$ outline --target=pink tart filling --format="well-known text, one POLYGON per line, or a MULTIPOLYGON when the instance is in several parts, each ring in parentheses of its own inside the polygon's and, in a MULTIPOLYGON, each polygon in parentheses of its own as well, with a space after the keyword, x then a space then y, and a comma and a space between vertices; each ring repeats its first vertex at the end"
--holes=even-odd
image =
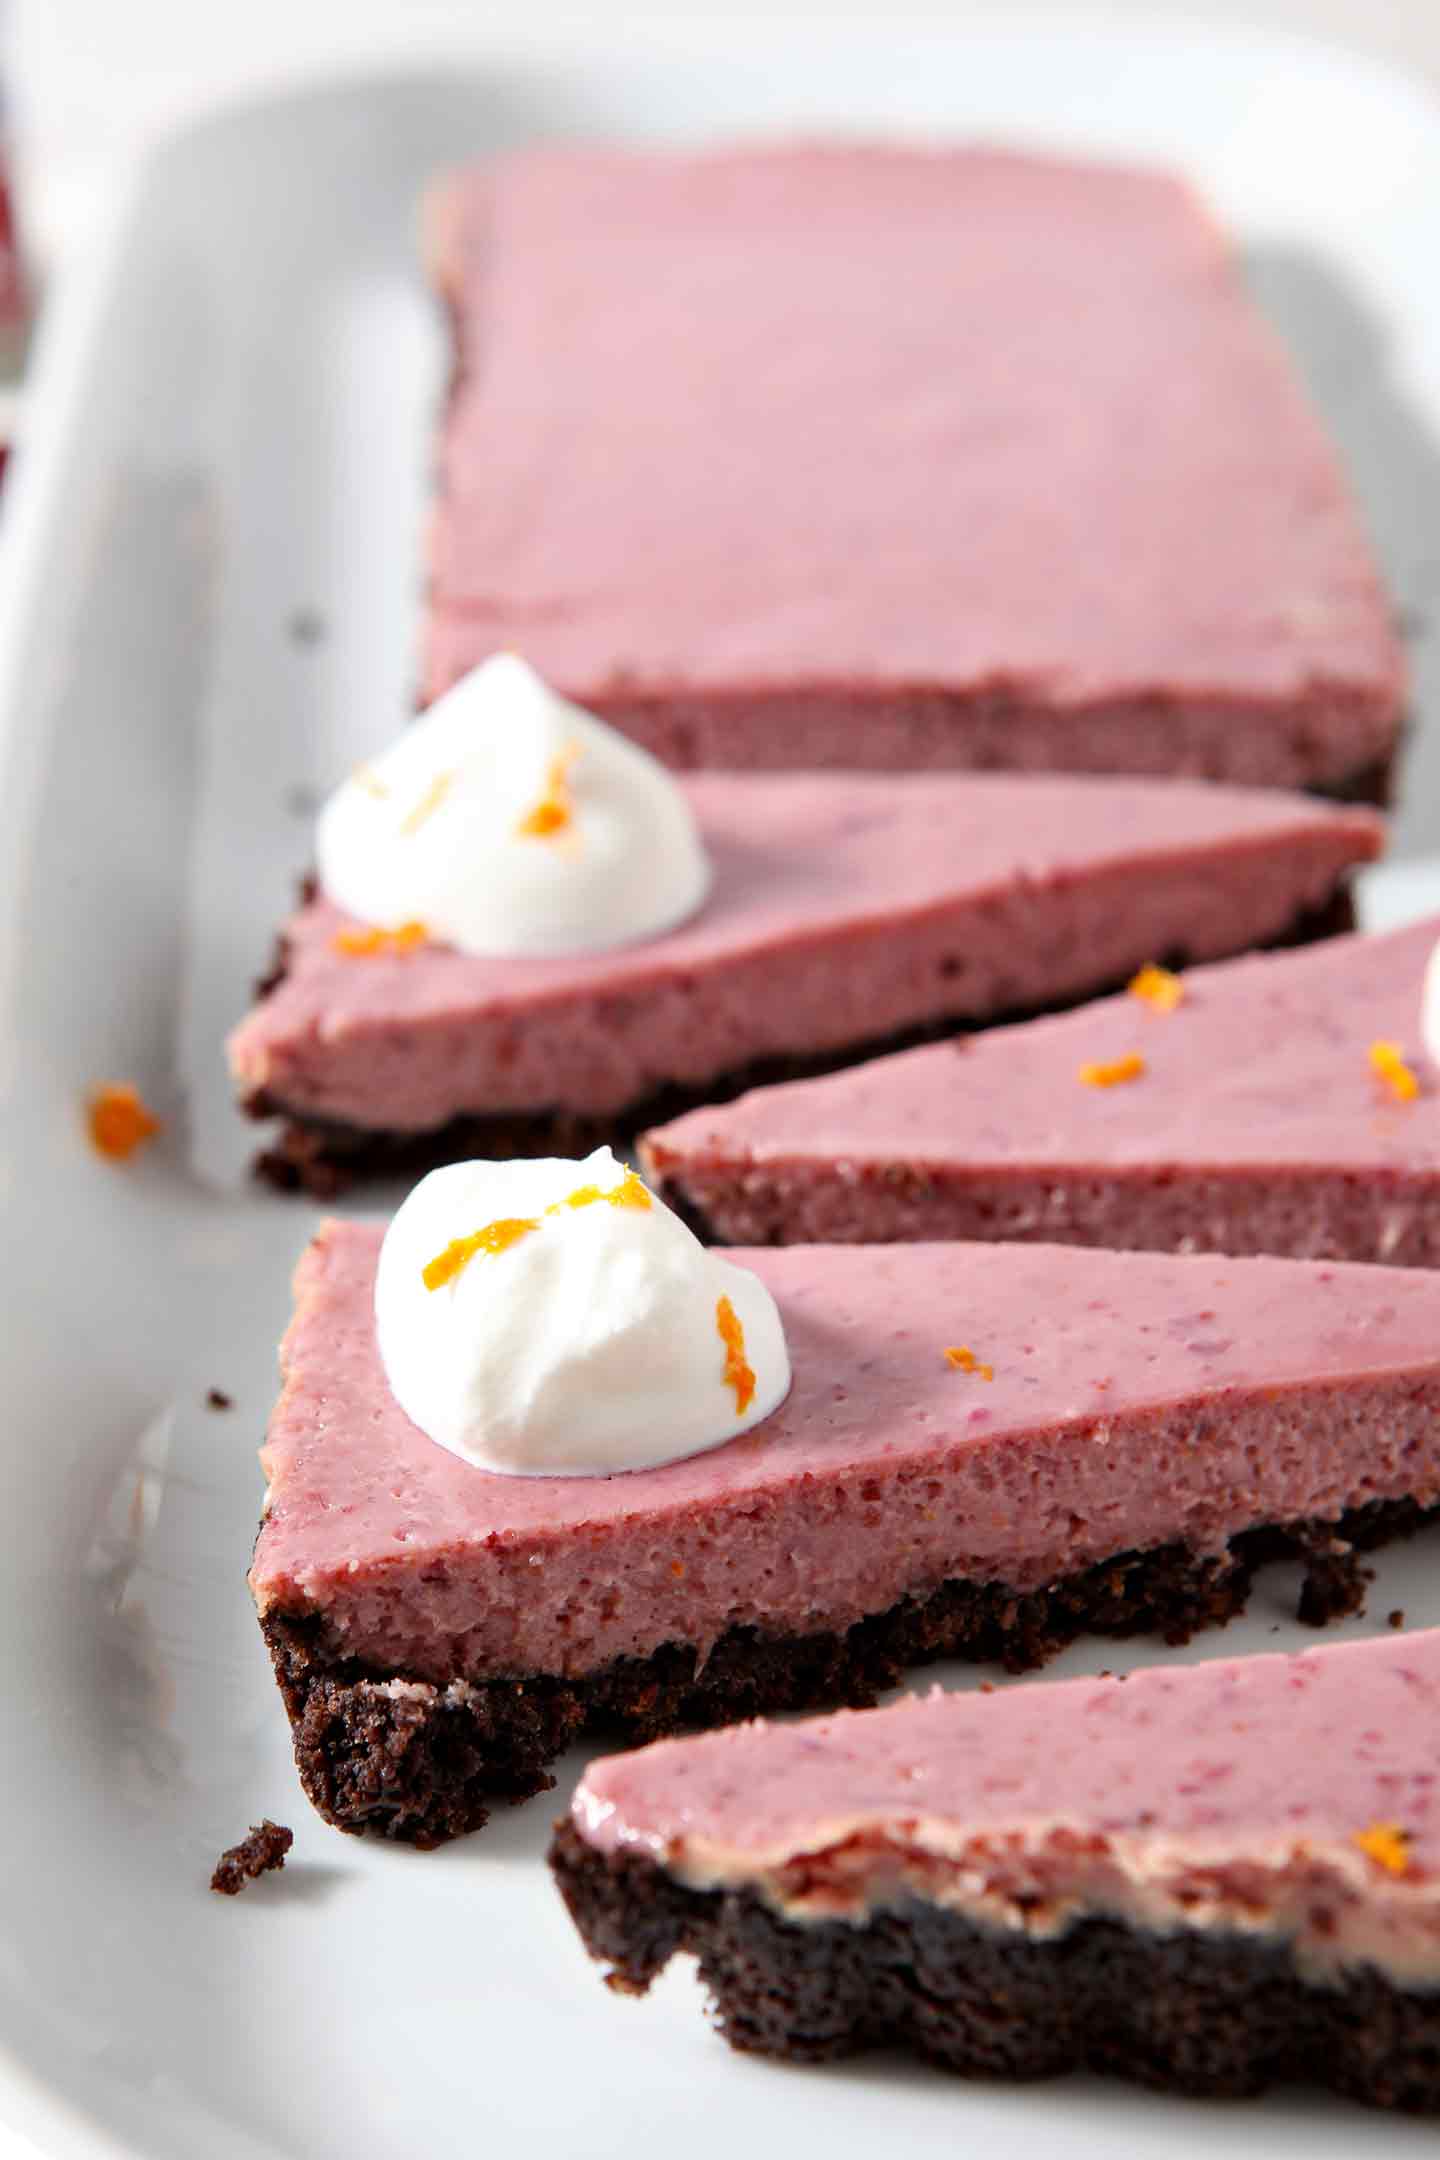
POLYGON ((295 1318, 284 1347, 285 1388, 263 1451, 270 1496, 250 1579, 261 1612, 316 1616, 329 1653, 416 1678, 590 1672, 673 1641, 705 1648, 734 1626, 794 1634, 841 1628, 956 1577, 1033 1589, 1119 1553, 1177 1542, 1206 1555, 1254 1524, 1328 1518, 1378 1499, 1440 1500, 1440 1279, 1426 1272, 1004 1246, 823 1247, 737 1253, 777 1298, 795 1377, 785 1403, 746 1434, 708 1453, 621 1475, 519 1479, 477 1470, 423 1437, 391 1397, 375 1346, 372 1301, 380 1225, 330 1222, 300 1263, 295 1318), (979 1344, 970 1372, 946 1352, 979 1344))
POLYGON ((1285 351, 1252 304, 1221 236, 1187 187, 1163 174, 997 152, 840 144, 744 148, 686 156, 547 146, 457 177, 437 199, 432 223, 436 269, 455 317, 461 374, 446 430, 432 542, 431 695, 498 648, 517 647, 557 686, 680 765, 978 766, 1190 773, 1272 786, 1343 780, 1394 749, 1403 663, 1349 488, 1285 351))
POLYGON ((760 1723, 613 1757, 590 1766, 572 1804, 576 1829, 598 1851, 643 1851, 693 1888, 749 1887, 794 1921, 852 1916, 918 1896, 1002 1930, 1055 1937, 1080 1918, 1100 1913, 1164 1933, 1185 1929, 1281 1935, 1314 1977, 1366 1962, 1409 1984, 1440 1985, 1440 1814, 1433 1737, 1440 1711, 1440 1630, 1409 1637, 1137 1672, 1127 1678, 1030 1684, 987 1695, 931 1693, 888 1708, 778 1726, 760 1723))
POLYGON ((1440 920, 1380 936, 1338 938, 1299 952, 1256 956, 1184 972, 1167 1010, 1120 995, 1067 1014, 874 1060, 833 1077, 756 1090, 729 1106, 697 1110, 647 1135, 642 1149, 652 1174, 733 1241, 979 1236, 1347 1258, 1429 1266, 1440 1264, 1440 1082, 1420 1043, 1421 986, 1440 920), (1143 1055, 1144 1075, 1123 1086, 1076 1085, 1077 1072, 1109 1072, 1130 1054, 1143 1055))
POLYGON ((1161 950, 1208 958, 1277 937, 1332 896, 1350 867, 1378 853, 1383 827, 1372 815, 1279 796, 1151 782, 974 776, 710 775, 686 783, 714 869, 713 890, 699 915, 667 934, 605 952, 561 958, 487 959, 354 925, 321 897, 286 925, 287 973, 230 1038, 231 1070, 243 1095, 264 1094, 293 1113, 417 1133, 462 1114, 553 1109, 608 1115, 670 1083, 695 1086, 766 1057, 833 1053, 917 1025, 1065 1001, 1122 979, 1161 950))

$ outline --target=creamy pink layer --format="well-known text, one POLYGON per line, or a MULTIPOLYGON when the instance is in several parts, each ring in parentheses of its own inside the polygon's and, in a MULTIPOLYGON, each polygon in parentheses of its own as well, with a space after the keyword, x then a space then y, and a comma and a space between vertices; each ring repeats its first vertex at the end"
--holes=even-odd
POLYGON ((743 148, 695 156, 547 146, 461 176, 437 206, 435 249, 467 364, 447 425, 433 544, 432 694, 497 647, 516 646, 562 689, 618 719, 676 762, 857 765, 908 761, 1190 772, 1278 785, 1339 778, 1392 750, 1402 695, 1402 660, 1347 484, 1285 353, 1250 301, 1221 235, 1183 184, 1157 173, 994 152, 854 144, 743 148))
POLYGON ((1340 938, 1299 952, 1251 957, 1189 972, 1178 1009, 1162 1014, 1123 994, 1069 1014, 872 1061, 834 1078, 755 1090, 731 1106, 699 1110, 645 1136, 647 1168, 697 1205, 727 1242, 985 1237, 1329 1257, 1440 1265, 1440 1077, 1420 1046, 1422 975, 1440 932, 1440 917, 1386 936, 1340 938), (1420 1096, 1401 1101, 1371 1066, 1374 1042, 1395 1042, 1420 1081, 1420 1096), (1099 1089, 1079 1080, 1083 1064, 1112 1062, 1134 1052, 1144 1056, 1145 1073, 1131 1084, 1099 1089))
POLYGON ((1369 1957, 1413 1979, 1440 1980, 1440 1819, 1434 1737, 1440 1714, 1440 1632, 1277 1655, 1144 1670, 1125 1678, 1026 1684, 989 1695, 932 1693, 885 1709, 775 1726, 759 1723, 609 1758, 591 1766, 576 1793, 572 1815, 584 1838, 603 1851, 640 1849, 695 1886, 751 1885, 795 1918, 820 1918, 917 1894, 1008 1926, 1045 1934, 1097 1909, 1163 1928, 1278 1927, 1319 1965, 1369 1957), (1393 1873, 1355 1841, 1379 1823, 1406 1832, 1408 1865, 1393 1873))
POLYGON ((264 1089, 292 1110, 387 1129, 423 1130, 461 1114, 557 1108, 606 1114, 673 1082, 697 1085, 761 1057, 832 1052, 927 1022, 1072 999, 1110 984, 1157 952, 1177 947, 1200 959, 1235 951, 1281 933, 1301 909, 1324 902, 1351 866, 1378 853, 1384 828, 1370 812, 1332 810, 1304 799, 1160 782, 1035 777, 713 774, 686 782, 716 874, 710 898, 698 916, 665 936, 606 953, 549 959, 480 959, 443 947, 355 957, 333 949, 343 919, 322 898, 289 923, 290 972, 230 1038, 231 1067, 242 1094, 264 1089))
POLYGON ((706 1647, 734 1624, 782 1632, 838 1628, 957 1575, 1033 1588, 1109 1555, 1178 1540, 1210 1553, 1250 1524, 1323 1515, 1380 1497, 1440 1498, 1440 1278, 1424 1272, 1090 1252, 1033 1246, 798 1247, 736 1254, 777 1296, 795 1370, 791 1396, 771 1418, 726 1447, 661 1468, 603 1478, 514 1479, 474 1469, 423 1437, 392 1400, 375 1350, 371 1293, 381 1225, 329 1223, 300 1263, 296 1315, 282 1352, 286 1383, 262 1456, 271 1490, 251 1579, 260 1608, 321 1614, 333 1649, 417 1677, 590 1670, 674 1640, 706 1647), (962 1344, 993 1369, 993 1381, 951 1367, 944 1350, 962 1344))

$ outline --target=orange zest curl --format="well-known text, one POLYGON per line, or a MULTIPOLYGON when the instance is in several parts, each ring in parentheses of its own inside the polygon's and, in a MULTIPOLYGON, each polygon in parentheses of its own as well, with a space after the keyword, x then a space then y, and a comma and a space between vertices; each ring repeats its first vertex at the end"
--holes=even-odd
POLYGON ((346 956, 363 957, 410 952, 428 942, 428 933, 424 923, 411 920, 392 931, 374 927, 340 929, 331 940, 332 949, 346 956))
POLYGON ((538 1218, 500 1218, 471 1234, 454 1240, 422 1269, 422 1278, 426 1288, 432 1292, 446 1285, 460 1274, 477 1253, 500 1254, 540 1227, 538 1218))
POLYGON ((1410 1834, 1394 1823, 1376 1821, 1353 1833, 1353 1842, 1378 1866, 1389 1874, 1403 1877, 1410 1869, 1410 1834))
MULTIPOLYGON (((438 1289, 455 1278, 477 1253, 500 1254, 540 1227, 542 1218, 502 1218, 465 1237, 455 1239, 423 1269, 423 1279, 428 1290, 438 1289)), ((617 1208, 648 1210, 653 1206, 652 1196, 637 1174, 631 1169, 617 1186, 607 1191, 596 1185, 580 1186, 562 1200, 548 1205, 543 1212, 546 1218, 601 1202, 617 1208)))
POLYGON ((441 805, 453 784, 454 772, 447 770, 436 775, 423 794, 400 823, 400 834, 408 836, 416 833, 441 805))
POLYGON ((1415 1099, 1420 1094, 1420 1084, 1417 1074, 1406 1061, 1398 1044, 1392 1040, 1379 1039, 1371 1043, 1368 1055, 1372 1071, 1397 1099, 1407 1101, 1415 1099))
POLYGON ((737 1414, 743 1415, 753 1399, 756 1385, 756 1374, 746 1360, 743 1328, 728 1296, 721 1295, 716 1304, 716 1327, 726 1351, 722 1382, 734 1388, 737 1414))
POLYGON ((90 1140, 97 1153, 109 1160, 126 1160, 162 1130, 161 1121, 151 1112, 136 1088, 129 1084, 109 1084, 96 1089, 87 1102, 87 1121, 90 1140))
POLYGON ((1093 1087, 1106 1088, 1130 1082, 1144 1075, 1147 1069, 1146 1061, 1140 1054, 1131 1052, 1109 1063, 1091 1062, 1080 1065, 1078 1076, 1082 1083, 1093 1087))
POLYGON ((515 829, 517 836, 547 838, 569 827, 574 819, 574 804, 569 779, 570 769, 580 754, 581 746, 576 742, 565 746, 549 763, 543 792, 537 802, 519 821, 515 829))
POLYGON ((992 1365, 978 1361, 970 1349, 964 1345, 947 1347, 944 1352, 947 1363, 954 1369, 977 1375, 986 1382, 994 1381, 994 1369, 992 1365))
POLYGON ((546 1210, 547 1214, 557 1213, 561 1206, 576 1210, 602 1201, 616 1208, 647 1210, 653 1205, 652 1196, 636 1172, 630 1170, 619 1185, 607 1191, 596 1185, 583 1186, 570 1193, 563 1202, 554 1204, 546 1210))
POLYGON ((1160 1013, 1171 1013, 1182 1002, 1185 993, 1182 979, 1177 973, 1155 964, 1147 964, 1133 978, 1127 986, 1130 995, 1160 1013))

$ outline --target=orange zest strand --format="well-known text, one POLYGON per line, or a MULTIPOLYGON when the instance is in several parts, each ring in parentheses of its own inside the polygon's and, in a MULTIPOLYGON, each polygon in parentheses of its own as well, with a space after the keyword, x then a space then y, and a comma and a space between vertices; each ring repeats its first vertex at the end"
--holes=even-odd
POLYGON ((1353 1842, 1377 1865, 1391 1875, 1402 1876, 1408 1872, 1410 1865, 1410 1836, 1404 1829, 1393 1823, 1377 1821, 1354 1833, 1353 1842))
POLYGON ((1373 1072, 1398 1100, 1414 1100, 1420 1093, 1419 1077, 1405 1059, 1398 1043, 1380 1038, 1370 1044, 1369 1061, 1373 1072))
POLYGON ((746 1360, 743 1329, 730 1299, 722 1295, 716 1304, 716 1326, 726 1352, 723 1374, 723 1384, 734 1388, 737 1414, 744 1415, 755 1394, 756 1375, 746 1360))
POLYGON ((151 1112, 136 1088, 129 1084, 109 1084, 96 1089, 87 1102, 87 1122, 91 1143, 100 1155, 111 1160, 126 1160, 162 1130, 161 1121, 151 1112))
POLYGON ((576 742, 565 746, 549 763, 543 793, 535 804, 519 821, 515 829, 517 836, 547 838, 565 829, 574 821, 574 806, 569 779, 570 769, 580 754, 581 746, 576 742))
POLYGON ((1147 1069, 1145 1060, 1140 1054, 1131 1052, 1109 1063, 1090 1062, 1081 1065, 1078 1076, 1082 1083, 1093 1087, 1106 1088, 1130 1082, 1144 1075, 1147 1069))
POLYGON ((946 1347, 944 1354, 947 1362, 952 1368, 971 1374, 976 1374, 986 1382, 994 1381, 994 1368, 990 1364, 979 1362, 968 1346, 946 1347))
POLYGON ((432 1292, 446 1285, 460 1274, 477 1253, 500 1254, 540 1227, 536 1218, 500 1218, 471 1234, 454 1240, 422 1269, 422 1278, 426 1288, 432 1292))
POLYGON ((402 835, 414 835, 441 805, 453 784, 454 772, 446 770, 436 775, 423 794, 401 822, 399 829, 402 835))
POLYGON ((561 1206, 578 1209, 600 1202, 619 1208, 647 1210, 653 1205, 652 1196, 635 1171, 629 1170, 619 1186, 607 1191, 596 1185, 581 1186, 567 1196, 563 1202, 554 1204, 546 1210, 547 1214, 557 1213, 561 1206))
MULTIPOLYGON (((474 1233, 454 1240, 424 1267, 423 1276, 426 1288, 434 1291, 454 1279, 477 1253, 499 1254, 542 1226, 538 1218, 500 1218, 474 1233)), ((601 1202, 617 1208, 648 1210, 654 1205, 652 1196, 635 1171, 629 1170, 618 1186, 607 1191, 596 1185, 580 1186, 562 1200, 545 1207, 544 1216, 556 1216, 566 1209, 577 1209, 601 1202)), ((749 1375, 753 1392, 754 1375, 749 1375)))
POLYGON ((1129 994, 1158 1012, 1167 1013, 1174 1011, 1184 998, 1184 984, 1177 973, 1155 964, 1148 964, 1135 975, 1127 986, 1129 994))
POLYGON ((369 764, 360 764, 351 775, 352 783, 363 792, 378 800, 388 798, 391 791, 369 764))
POLYGON ((331 940, 332 949, 347 956, 364 957, 412 951, 428 942, 428 933, 424 924, 417 921, 409 921, 392 931, 374 927, 340 929, 331 940))

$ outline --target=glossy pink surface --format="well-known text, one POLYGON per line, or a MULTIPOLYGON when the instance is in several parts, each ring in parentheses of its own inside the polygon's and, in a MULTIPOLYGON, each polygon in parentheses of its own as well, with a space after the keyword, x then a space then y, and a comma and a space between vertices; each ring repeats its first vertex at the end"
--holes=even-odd
POLYGON ((577 1797, 576 1816, 589 1840, 606 1850, 631 1845, 681 1853, 691 1839, 765 1857, 802 1850, 838 1819, 891 1830, 926 1815, 971 1834, 1063 1818, 1102 1835, 1143 1829, 1159 1841, 1237 1831, 1255 1842, 1294 1831, 1343 1837, 1380 1818, 1406 1827, 1416 1870, 1440 1867, 1440 1774, 1433 1743, 1440 1716, 1440 1630, 1307 1651, 1142 1670, 1124 1679, 1085 1679, 1007 1687, 989 1695, 935 1692, 888 1708, 781 1725, 756 1724, 616 1756, 590 1766, 577 1797))
POLYGON ((391 1398, 375 1348, 371 1301, 380 1224, 330 1223, 300 1264, 297 1314, 284 1349, 286 1384, 264 1451, 271 1496, 251 1579, 260 1608, 321 1612, 331 1644, 386 1669, 438 1680, 465 1673, 589 1670, 673 1640, 706 1646, 734 1624, 792 1631, 842 1626, 955 1575, 1032 1587, 1104 1556, 1179 1539, 1208 1552, 1251 1523, 1324 1515, 1385 1495, 1440 1499, 1440 1278, 1421 1272, 1104 1253, 1035 1246, 802 1247, 738 1254, 775 1292, 789 1341, 795 1385, 777 1413, 731 1445, 662 1468, 603 1478, 516 1479, 479 1471, 425 1439, 391 1398), (995 1377, 954 1370, 943 1353, 966 1344, 995 1377))
POLYGON ((647 1136, 648 1158, 733 1241, 762 1236, 774 1221, 792 1238, 965 1235, 984 1210, 994 1236, 1074 1237, 1119 1245, 1164 1244, 1177 1235, 1232 1251, 1262 1249, 1433 1265, 1440 1261, 1440 1077, 1421 1048, 1419 1026, 1423 975, 1440 930, 1440 918, 1383 936, 1341 938, 1297 952, 1248 957, 1186 974, 1181 1005, 1162 1014, 1123 994, 1061 1016, 879 1059, 827 1079, 754 1091, 732 1105, 696 1111, 647 1136), (1395 1042, 1421 1082, 1418 1098, 1400 1101, 1372 1068, 1369 1049, 1378 1040, 1395 1042), (1080 1083, 1082 1064, 1112 1062, 1134 1051, 1146 1060, 1142 1078, 1107 1090, 1080 1083))
POLYGON ((230 1063, 242 1093, 264 1087, 290 1110, 391 1129, 425 1130, 465 1111, 614 1111, 673 1081, 694 1087, 761 1057, 824 1054, 946 1017, 979 1017, 1083 996, 1177 944, 1199 958, 1236 951, 1285 931, 1299 911, 1327 900, 1348 867, 1379 852, 1384 829, 1375 815, 1272 794, 1153 781, 971 775, 705 774, 686 781, 716 877, 703 910, 671 933, 627 947, 566 958, 478 958, 444 947, 359 957, 332 949, 343 920, 322 899, 289 923, 290 972, 231 1036, 230 1063))
POLYGON ((1392 747, 1403 689, 1400 655, 1346 483, 1285 353, 1247 298, 1222 238, 1184 185, 1160 174, 972 149, 809 145, 680 156, 547 146, 462 177, 439 209, 437 251, 469 363, 446 428, 433 546, 432 694, 495 649, 513 645, 569 694, 603 709, 679 764, 988 764, 1195 772, 1280 785, 1351 772, 1392 747))

